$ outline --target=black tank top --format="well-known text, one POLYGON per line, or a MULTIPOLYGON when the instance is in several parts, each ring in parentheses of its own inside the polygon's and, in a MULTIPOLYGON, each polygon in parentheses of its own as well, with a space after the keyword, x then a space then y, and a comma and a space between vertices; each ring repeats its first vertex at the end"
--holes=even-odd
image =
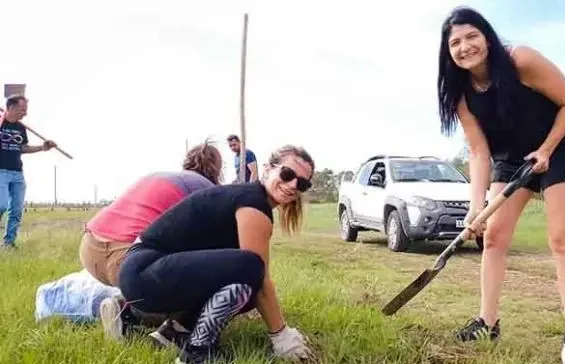
POLYGON ((171 253, 190 250, 233 248, 239 248, 238 230, 235 215, 236 210, 241 207, 253 207, 264 213, 273 222, 273 216, 272 208, 269 204, 267 192, 262 184, 258 182, 253 183, 220 185, 196 191, 167 210, 140 235, 142 243, 133 245, 132 249, 143 246, 147 246, 164 253, 171 253))
POLYGON ((539 148, 547 136, 554 123, 559 107, 547 97, 531 88, 520 83, 516 102, 513 106, 516 119, 506 124, 497 113, 497 102, 496 89, 492 85, 486 92, 478 92, 470 85, 466 88, 465 95, 467 104, 470 111, 478 120, 487 140, 493 160, 498 161, 507 161, 519 164, 524 162, 523 157, 539 148))

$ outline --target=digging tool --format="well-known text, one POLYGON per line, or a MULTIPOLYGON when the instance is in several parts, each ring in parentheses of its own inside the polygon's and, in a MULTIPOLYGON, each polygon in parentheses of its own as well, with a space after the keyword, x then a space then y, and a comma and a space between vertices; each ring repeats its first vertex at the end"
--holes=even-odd
MULTIPOLYGON (((43 136, 27 125, 20 121, 20 122, 25 128, 44 141, 48 140, 43 136)), ((60 148, 59 146, 53 147, 69 159, 73 159, 73 157, 69 154, 60 148)), ((4 120, 5 112, 1 107, 0 109, 0 126, 1 126, 4 120)))
MULTIPOLYGON (((25 128, 27 129, 39 138, 43 140, 44 141, 48 140, 30 127, 29 126, 24 124, 20 121, 25 128)), ((73 159, 73 157, 69 154, 60 148, 61 147, 55 146, 57 147, 53 147, 68 158, 71 159, 73 159)))
MULTIPOLYGON (((448 260, 454 253, 470 236, 472 232, 469 228, 465 228, 448 246, 437 258, 432 268, 427 269, 386 305, 381 311, 388 316, 395 313, 430 283, 435 277, 445 266, 448 260)), ((516 171, 511 180, 501 192, 497 195, 489 203, 473 221, 473 225, 476 221, 480 224, 486 221, 489 216, 501 206, 515 191, 529 183, 533 176, 533 161, 531 160, 526 162, 516 171)))

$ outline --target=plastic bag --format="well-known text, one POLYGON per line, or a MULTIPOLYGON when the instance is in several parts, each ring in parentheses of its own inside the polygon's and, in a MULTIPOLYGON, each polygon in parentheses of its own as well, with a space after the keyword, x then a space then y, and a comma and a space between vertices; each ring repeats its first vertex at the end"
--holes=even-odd
POLYGON ((35 316, 36 322, 54 316, 62 317, 70 320, 76 323, 92 322, 98 320, 100 303, 106 298, 121 295, 119 288, 108 286, 98 281, 85 269, 81 271, 68 274, 57 280, 46 283, 38 287, 36 294, 36 305, 35 316))

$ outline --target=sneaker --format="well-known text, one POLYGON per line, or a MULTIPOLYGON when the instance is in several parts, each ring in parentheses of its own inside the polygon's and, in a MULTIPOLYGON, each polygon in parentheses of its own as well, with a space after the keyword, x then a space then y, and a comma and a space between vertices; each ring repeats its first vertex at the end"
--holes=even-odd
POLYGON ((153 342, 156 346, 161 347, 177 346, 181 351, 184 345, 190 338, 190 332, 186 331, 180 331, 174 328, 173 320, 167 319, 161 325, 158 329, 149 334, 153 342))
POLYGON ((180 354, 175 361, 175 364, 204 364, 211 363, 215 358, 216 360, 217 345, 198 347, 187 344, 183 349, 180 354))
POLYGON ((117 298, 110 297, 104 299, 101 303, 99 308, 100 318, 103 328, 105 336, 112 339, 117 340, 122 340, 124 336, 124 325, 123 321, 121 317, 122 306, 117 298))
POLYGON ((118 341, 123 340, 127 333, 133 330, 135 325, 137 324, 137 320, 129 308, 125 305, 125 301, 123 298, 113 297, 108 297, 101 302, 99 310, 100 319, 104 330, 105 336, 118 341))
POLYGON ((500 320, 497 320, 495 324, 492 328, 488 327, 484 320, 480 318, 471 319, 464 328, 457 332, 456 336, 458 340, 465 341, 478 340, 483 338, 487 338, 491 340, 497 340, 500 336, 500 320))

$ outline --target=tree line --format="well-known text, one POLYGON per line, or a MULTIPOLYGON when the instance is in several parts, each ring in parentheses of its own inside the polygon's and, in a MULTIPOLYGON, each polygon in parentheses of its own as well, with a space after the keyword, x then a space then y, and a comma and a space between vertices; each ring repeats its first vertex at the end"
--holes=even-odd
MULTIPOLYGON (((339 189, 341 181, 345 173, 352 175, 354 171, 346 170, 337 172, 329 168, 325 168, 315 172, 312 181, 312 188, 306 194, 306 201, 313 203, 336 203, 338 200, 339 189)), ((55 206, 60 208, 88 210, 92 208, 99 208, 105 206, 112 201, 103 200, 95 204, 90 202, 74 203, 59 203, 55 206)), ((454 165, 459 170, 468 176, 468 163, 461 158, 457 157, 447 161, 454 165)), ((26 208, 34 209, 47 207, 51 209, 54 205, 51 203, 26 203, 26 208)))

